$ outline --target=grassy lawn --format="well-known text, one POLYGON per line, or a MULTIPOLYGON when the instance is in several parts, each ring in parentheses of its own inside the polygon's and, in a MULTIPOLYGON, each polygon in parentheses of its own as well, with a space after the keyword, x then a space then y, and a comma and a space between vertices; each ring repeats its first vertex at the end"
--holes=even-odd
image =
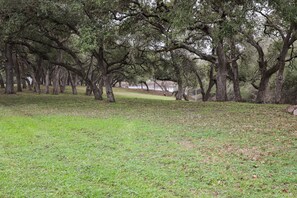
POLYGON ((157 96, 116 89, 117 103, 111 104, 104 101, 95 101, 92 97, 84 96, 81 89, 81 94, 77 96, 67 95, 37 95, 26 93, 9 96, 0 95, 0 197, 215 197, 297 197, 297 118, 284 112, 286 105, 261 105, 244 103, 186 102, 173 101, 171 97, 157 96))

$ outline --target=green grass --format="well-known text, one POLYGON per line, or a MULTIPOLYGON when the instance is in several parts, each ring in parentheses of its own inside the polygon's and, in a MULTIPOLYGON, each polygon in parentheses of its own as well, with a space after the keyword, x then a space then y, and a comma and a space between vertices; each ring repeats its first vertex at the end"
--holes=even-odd
POLYGON ((111 104, 105 101, 95 101, 92 97, 84 96, 81 89, 79 96, 73 96, 68 94, 56 96, 24 93, 11 96, 0 95, 0 197, 215 197, 297 197, 297 118, 285 113, 283 105, 261 105, 244 103, 186 102, 171 101, 172 98, 125 91, 116 89, 117 103, 111 104))

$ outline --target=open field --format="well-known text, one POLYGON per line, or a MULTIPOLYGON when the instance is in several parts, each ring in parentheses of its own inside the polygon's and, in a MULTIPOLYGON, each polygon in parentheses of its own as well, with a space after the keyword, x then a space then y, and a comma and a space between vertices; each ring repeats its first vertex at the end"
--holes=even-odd
POLYGON ((67 95, 37 95, 26 93, 9 96, 0 95, 0 197, 215 197, 297 197, 297 118, 285 113, 286 105, 262 105, 245 103, 185 102, 173 101, 171 97, 157 96, 121 90, 116 90, 117 103, 111 104, 104 101, 95 101, 92 97, 84 96, 81 89, 81 94, 77 96, 67 95))

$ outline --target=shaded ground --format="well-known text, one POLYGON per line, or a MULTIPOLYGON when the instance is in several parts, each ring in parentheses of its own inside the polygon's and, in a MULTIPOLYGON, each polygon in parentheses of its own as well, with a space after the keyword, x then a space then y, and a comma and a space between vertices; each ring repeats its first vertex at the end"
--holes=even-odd
POLYGON ((285 113, 285 105, 262 105, 243 103, 203 103, 170 101, 171 98, 117 90, 117 103, 111 104, 104 101, 99 102, 82 94, 77 96, 65 95, 56 96, 48 95, 34 95, 26 93, 10 96, 0 95, 0 197, 167 197, 297 197, 297 118, 285 113))

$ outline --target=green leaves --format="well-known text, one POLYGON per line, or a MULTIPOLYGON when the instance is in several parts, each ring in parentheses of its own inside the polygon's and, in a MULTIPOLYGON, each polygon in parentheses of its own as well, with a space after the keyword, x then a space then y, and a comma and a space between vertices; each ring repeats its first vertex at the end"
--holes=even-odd
POLYGON ((77 47, 83 52, 91 51, 97 49, 98 47, 97 37, 98 37, 97 33, 95 29, 91 27, 84 27, 80 28, 80 37, 74 40, 76 43, 76 47, 77 47))

